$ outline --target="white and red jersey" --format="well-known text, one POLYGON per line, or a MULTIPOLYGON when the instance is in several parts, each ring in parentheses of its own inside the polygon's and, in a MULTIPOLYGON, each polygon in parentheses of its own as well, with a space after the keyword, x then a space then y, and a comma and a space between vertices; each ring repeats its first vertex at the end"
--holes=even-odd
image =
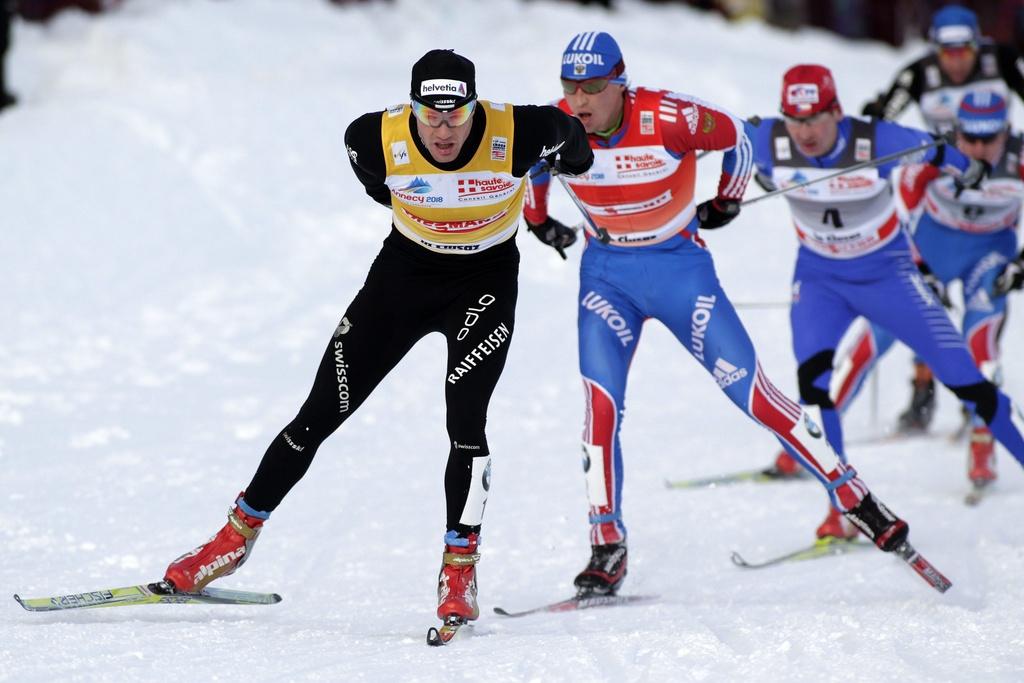
MULTIPOLYGON (((829 258, 842 259, 855 258, 876 251, 896 238, 900 228, 889 180, 876 166, 858 169, 790 192, 785 196, 791 210, 795 228, 801 244, 815 253, 829 258)), ((785 128, 785 123, 780 119, 770 121, 771 146, 771 178, 777 188, 782 189, 833 174, 838 170, 879 156, 875 148, 876 126, 874 122, 848 118, 840 124, 836 146, 829 157, 827 166, 817 165, 800 153, 785 128)))
POLYGON ((958 196, 953 177, 943 175, 932 165, 916 164, 905 167, 902 173, 899 189, 901 201, 909 212, 920 210, 927 214, 936 222, 946 227, 974 234, 989 234, 1017 227, 1024 198, 1024 167, 1021 157, 1024 140, 1019 133, 1008 138, 1002 155, 978 189, 963 189, 958 196))
MULTIPOLYGON (((587 136, 595 155, 594 164, 586 174, 566 180, 589 215, 587 231, 593 233, 592 223, 609 234, 611 244, 619 246, 643 246, 658 243, 686 230, 695 217, 696 150, 726 150, 719 186, 719 197, 741 200, 752 169, 753 155, 751 142, 745 134, 742 122, 728 113, 695 97, 666 91, 637 88, 626 91, 622 126, 608 139, 594 135, 587 136)), ((525 216, 531 224, 541 224, 547 216, 548 177, 532 180, 527 193, 525 216)), ((563 98, 557 105, 571 115, 568 104, 563 98)))

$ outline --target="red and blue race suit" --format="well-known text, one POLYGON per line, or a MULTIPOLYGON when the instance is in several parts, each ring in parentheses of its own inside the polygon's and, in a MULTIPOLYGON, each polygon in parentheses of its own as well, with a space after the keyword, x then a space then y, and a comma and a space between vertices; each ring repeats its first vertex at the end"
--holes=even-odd
MULTIPOLYGON (((841 462, 808 412, 777 389, 761 369, 753 343, 718 280, 712 258, 698 233, 694 194, 697 150, 724 150, 718 197, 737 200, 743 196, 752 168, 753 150, 742 123, 726 111, 696 98, 666 91, 639 88, 627 90, 622 124, 611 137, 588 136, 596 159, 589 172, 566 181, 586 212, 590 224, 581 266, 578 318, 580 367, 585 391, 586 410, 583 442, 592 545, 620 542, 627 536, 622 514, 623 463, 619 433, 625 410, 624 397, 629 369, 645 320, 656 319, 668 327, 736 406, 773 433, 793 456, 799 459, 828 490, 833 504, 843 511, 855 506, 868 491, 852 468, 841 462), (596 236, 606 231, 605 242, 596 236)), ((526 219, 535 225, 546 220, 549 175, 534 176, 527 193, 526 219)), ((564 99, 558 106, 569 112, 564 99)))

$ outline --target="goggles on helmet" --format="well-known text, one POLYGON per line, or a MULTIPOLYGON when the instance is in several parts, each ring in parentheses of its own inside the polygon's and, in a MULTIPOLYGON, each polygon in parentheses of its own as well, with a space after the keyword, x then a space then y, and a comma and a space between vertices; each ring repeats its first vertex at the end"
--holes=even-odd
POLYGON ((411 101, 412 112, 418 121, 432 128, 438 128, 443 124, 447 124, 449 128, 455 128, 463 125, 471 119, 478 101, 474 99, 465 104, 450 111, 442 112, 432 108, 416 100, 411 101))

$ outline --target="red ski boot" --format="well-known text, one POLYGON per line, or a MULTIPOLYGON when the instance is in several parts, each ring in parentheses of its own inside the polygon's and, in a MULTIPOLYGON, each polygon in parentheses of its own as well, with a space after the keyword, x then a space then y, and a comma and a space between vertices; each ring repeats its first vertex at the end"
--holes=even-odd
POLYGON ((784 450, 780 450, 777 456, 773 467, 768 469, 773 471, 780 478, 788 478, 801 476, 804 472, 803 467, 791 456, 784 450))
POLYGON ((475 566, 480 557, 478 551, 479 535, 474 532, 463 538, 453 531, 449 531, 445 537, 446 545, 438 581, 438 601, 437 616, 444 621, 452 615, 467 621, 479 618, 479 607, 477 603, 477 586, 475 566))
POLYGON ((850 540, 856 537, 860 531, 837 510, 830 506, 826 518, 819 526, 816 531, 816 537, 820 539, 831 537, 842 540, 850 540))
POLYGON ((238 506, 245 492, 236 498, 236 505, 229 511, 227 524, 206 543, 174 560, 166 570, 164 580, 172 584, 178 590, 184 592, 198 592, 214 580, 231 574, 246 561, 266 519, 247 514, 238 506))
POLYGON ((972 430, 970 443, 968 477, 973 484, 984 485, 996 479, 995 464, 995 450, 993 434, 986 426, 975 426, 972 430))

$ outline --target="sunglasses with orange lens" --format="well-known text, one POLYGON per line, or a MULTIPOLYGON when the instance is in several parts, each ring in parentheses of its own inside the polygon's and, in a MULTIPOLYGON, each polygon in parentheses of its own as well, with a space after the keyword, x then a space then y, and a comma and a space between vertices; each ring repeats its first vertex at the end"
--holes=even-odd
POLYGON ((939 52, 944 56, 952 58, 963 58, 974 54, 975 48, 969 44, 965 44, 963 45, 959 45, 943 46, 939 48, 939 52))
POLYGON ((447 112, 442 112, 429 107, 417 101, 413 100, 411 104, 412 111, 417 120, 432 128, 437 128, 446 123, 450 129, 464 125, 471 119, 478 101, 473 100, 462 106, 447 112))

